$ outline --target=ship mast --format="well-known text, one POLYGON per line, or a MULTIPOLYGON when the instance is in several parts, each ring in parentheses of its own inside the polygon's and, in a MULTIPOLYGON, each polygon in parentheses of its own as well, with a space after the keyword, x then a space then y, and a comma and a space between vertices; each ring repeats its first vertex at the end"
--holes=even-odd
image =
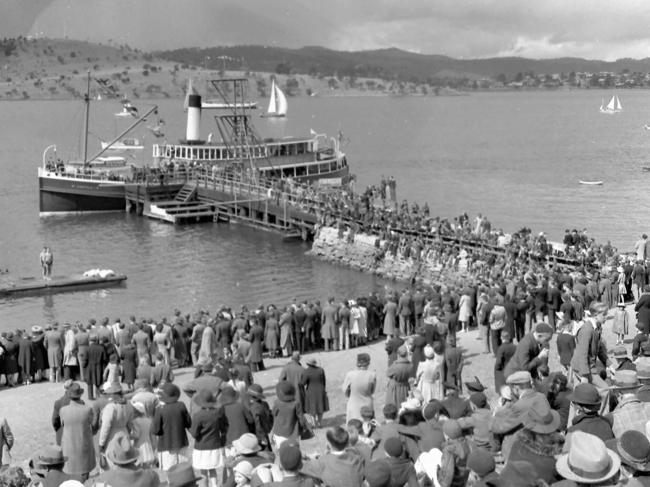
POLYGON ((84 167, 87 163, 88 142, 89 124, 90 100, 90 71, 88 71, 87 80, 87 88, 86 92, 84 96, 85 108, 84 135, 83 150, 83 161, 84 167))

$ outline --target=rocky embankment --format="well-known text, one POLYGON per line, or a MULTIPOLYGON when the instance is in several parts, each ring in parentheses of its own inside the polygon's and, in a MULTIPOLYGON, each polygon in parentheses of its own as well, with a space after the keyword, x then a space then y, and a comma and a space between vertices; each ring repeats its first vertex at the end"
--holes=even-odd
POLYGON ((336 227, 321 227, 314 238, 314 242, 309 253, 314 256, 332 263, 343 265, 366 272, 370 272, 385 278, 401 281, 410 281, 416 278, 426 283, 432 283, 440 273, 439 267, 433 263, 426 260, 417 261, 411 258, 404 258, 399 250, 394 254, 388 251, 388 242, 374 235, 360 233, 351 235, 349 230, 340 232, 336 227))

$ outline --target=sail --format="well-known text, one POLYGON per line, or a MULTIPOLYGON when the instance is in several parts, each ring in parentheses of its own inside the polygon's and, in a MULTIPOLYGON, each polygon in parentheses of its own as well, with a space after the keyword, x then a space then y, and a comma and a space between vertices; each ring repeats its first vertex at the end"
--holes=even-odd
POLYGON ((614 94, 606 107, 608 111, 614 111, 616 108, 616 97, 614 94))
POLYGON ((616 100, 616 110, 618 111, 622 111, 622 107, 619 99, 618 96, 615 96, 616 100))
POLYGON ((267 111, 267 113, 271 114, 275 114, 277 111, 276 93, 276 89, 275 80, 272 80, 271 94, 267 111))
POLYGON ((288 107, 286 97, 280 88, 276 86, 277 94, 277 104, 276 111, 277 115, 283 116, 286 115, 288 107))

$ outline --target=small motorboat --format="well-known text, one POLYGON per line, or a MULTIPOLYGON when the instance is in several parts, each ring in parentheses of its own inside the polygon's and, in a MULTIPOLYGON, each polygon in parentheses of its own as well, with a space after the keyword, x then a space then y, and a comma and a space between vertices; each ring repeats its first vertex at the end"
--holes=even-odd
POLYGON ((642 171, 646 172, 650 172, 650 166, 644 166, 643 168, 642 166, 642 171))
POLYGON ((598 186, 603 185, 604 183, 604 181, 591 181, 579 180, 579 183, 583 185, 598 186))

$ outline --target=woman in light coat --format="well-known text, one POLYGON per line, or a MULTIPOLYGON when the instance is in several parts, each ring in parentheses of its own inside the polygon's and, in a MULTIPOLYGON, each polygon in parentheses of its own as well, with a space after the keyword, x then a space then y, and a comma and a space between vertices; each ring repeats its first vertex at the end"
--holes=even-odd
POLYGON ((435 342, 433 347, 427 345, 424 349, 425 360, 419 363, 416 374, 416 382, 418 390, 421 391, 423 404, 426 404, 433 399, 440 400, 444 399, 443 389, 444 365, 444 356, 440 342, 435 342))
POLYGON ((376 386, 376 372, 367 370, 370 364, 370 356, 366 353, 361 353, 357 355, 357 369, 348 372, 345 377, 341 388, 348 398, 346 410, 346 423, 352 419, 362 419, 361 412, 362 407, 367 406, 374 410, 374 405, 373 396, 376 386))

